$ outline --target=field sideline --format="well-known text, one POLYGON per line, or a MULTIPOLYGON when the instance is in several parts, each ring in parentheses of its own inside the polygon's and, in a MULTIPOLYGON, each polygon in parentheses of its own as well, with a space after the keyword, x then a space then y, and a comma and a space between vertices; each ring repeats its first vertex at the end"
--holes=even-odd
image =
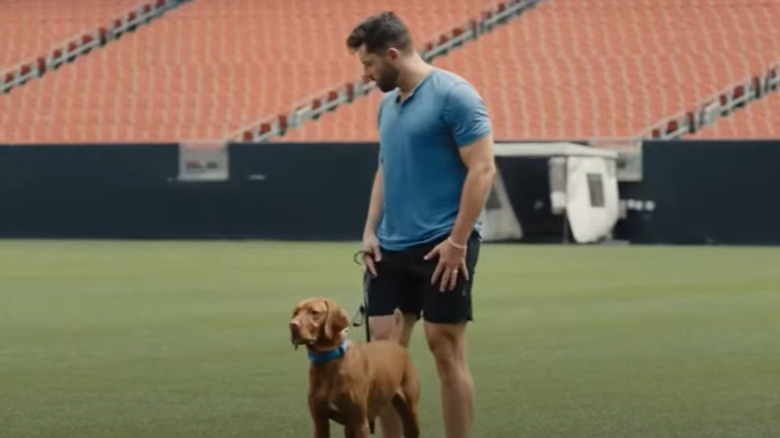
MULTIPOLYGON (((152 242, 0 241, 0 435, 4 438, 67 437, 248 437, 281 438, 310 436, 311 426, 306 407, 307 362, 304 350, 294 351, 286 329, 292 306, 302 298, 315 295, 335 298, 352 314, 360 298, 360 268, 351 261, 357 244, 257 242, 152 242)), ((476 320, 470 329, 469 356, 477 390, 475 437, 495 438, 534 437, 632 438, 777 437, 780 430, 780 248, 539 246, 485 245, 476 277, 476 320)), ((423 437, 441 438, 438 381, 420 329, 416 329, 411 347, 423 381, 423 437)), ((362 328, 351 333, 353 339, 363 340, 362 328)), ((334 425, 333 436, 344 436, 334 425)))

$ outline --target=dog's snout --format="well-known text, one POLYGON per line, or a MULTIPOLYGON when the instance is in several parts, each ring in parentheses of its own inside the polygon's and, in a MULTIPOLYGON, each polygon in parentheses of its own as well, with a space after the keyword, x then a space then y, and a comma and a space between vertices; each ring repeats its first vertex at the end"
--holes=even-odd
POLYGON ((298 334, 300 333, 300 325, 298 321, 296 320, 294 320, 290 322, 289 326, 292 333, 297 335, 298 334))

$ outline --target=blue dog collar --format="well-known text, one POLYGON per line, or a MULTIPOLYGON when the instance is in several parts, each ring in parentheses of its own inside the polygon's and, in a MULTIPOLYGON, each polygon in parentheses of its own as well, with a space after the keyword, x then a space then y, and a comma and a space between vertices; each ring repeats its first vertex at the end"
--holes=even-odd
POLYGON ((344 356, 348 345, 348 340, 344 340, 344 342, 337 348, 333 350, 326 352, 316 352, 309 350, 308 353, 308 357, 311 362, 315 364, 323 363, 344 356))

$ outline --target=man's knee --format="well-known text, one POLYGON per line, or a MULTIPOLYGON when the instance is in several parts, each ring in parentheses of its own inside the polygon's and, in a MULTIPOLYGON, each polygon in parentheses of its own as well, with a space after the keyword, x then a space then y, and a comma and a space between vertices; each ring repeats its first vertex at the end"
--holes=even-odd
MULTIPOLYGON (((384 315, 380 316, 370 316, 368 320, 371 337, 372 340, 378 340, 389 339, 394 332, 394 323, 392 315, 384 315)), ((408 346, 414 324, 418 319, 416 315, 404 313, 404 325, 402 333, 401 343, 405 346, 408 346)))
POLYGON ((457 324, 446 324, 426 323, 425 329, 428 346, 434 357, 439 373, 443 378, 453 374, 459 373, 465 365, 465 332, 466 322, 457 324))

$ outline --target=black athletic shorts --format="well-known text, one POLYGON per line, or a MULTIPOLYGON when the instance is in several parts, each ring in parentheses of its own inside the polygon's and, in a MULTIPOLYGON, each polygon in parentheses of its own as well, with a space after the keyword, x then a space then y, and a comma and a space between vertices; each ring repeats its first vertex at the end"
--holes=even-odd
POLYGON ((425 261, 423 256, 448 237, 446 235, 432 242, 400 251, 381 250, 382 260, 376 264, 377 277, 373 277, 366 268, 368 316, 391 315, 395 308, 399 308, 406 313, 413 313, 429 322, 438 323, 456 323, 473 320, 472 307, 472 288, 481 240, 477 232, 473 232, 468 241, 466 260, 469 277, 467 282, 460 273, 454 289, 440 292, 440 282, 431 285, 431 279, 438 262, 437 256, 425 261))

